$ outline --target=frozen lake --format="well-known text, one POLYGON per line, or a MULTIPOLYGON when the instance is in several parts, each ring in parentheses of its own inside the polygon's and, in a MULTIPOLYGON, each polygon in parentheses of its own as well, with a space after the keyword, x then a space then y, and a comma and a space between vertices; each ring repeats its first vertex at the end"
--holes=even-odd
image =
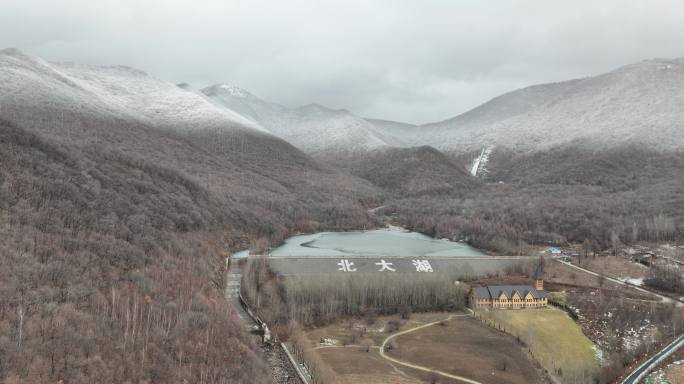
MULTIPOLYGON (((392 228, 364 231, 342 232, 322 232, 314 234, 294 236, 287 239, 284 244, 276 248, 271 252, 272 256, 338 257, 343 256, 351 257, 358 256, 392 256, 396 257, 409 256, 447 257, 460 256, 483 256, 482 252, 464 243, 434 239, 419 233, 392 228)), ((234 258, 247 257, 247 251, 235 253, 234 258)))

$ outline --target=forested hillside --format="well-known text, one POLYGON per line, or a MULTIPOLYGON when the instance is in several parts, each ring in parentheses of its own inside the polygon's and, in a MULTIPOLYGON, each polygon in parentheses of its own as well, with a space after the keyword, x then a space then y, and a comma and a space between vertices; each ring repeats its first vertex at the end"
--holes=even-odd
POLYGON ((382 188, 391 196, 443 195, 454 196, 462 196, 479 188, 480 182, 465 171, 465 165, 456 160, 451 159, 439 151, 429 146, 408 148, 391 148, 377 151, 363 155, 359 154, 354 158, 345 160, 344 166, 351 173, 365 179, 382 188))
MULTIPOLYGON (((225 257, 234 250, 277 243, 293 233, 366 228, 383 224, 367 210, 380 206, 379 216, 432 236, 454 238, 497 253, 523 253, 526 244, 561 244, 580 241, 597 250, 635 241, 672 241, 684 238, 684 151, 631 142, 599 147, 584 139, 524 152, 498 145, 489 158, 485 171, 475 179, 465 168, 480 149, 445 153, 432 147, 390 148, 387 141, 355 151, 356 139, 368 126, 349 113, 312 106, 292 110, 310 135, 316 134, 319 124, 353 122, 355 134, 336 137, 346 143, 329 164, 314 159, 286 141, 265 131, 259 123, 192 92, 128 67, 99 67, 49 63, 16 50, 0 51, 0 289, 0 380, 10 383, 53 382, 85 383, 100 382, 268 382, 268 373, 257 348, 223 299, 225 257)), ((536 94, 496 112, 502 99, 481 110, 499 117, 526 112, 544 98, 536 94)), ((408 135, 414 128, 429 136, 426 128, 375 121, 382 129, 371 129, 383 138, 398 130, 408 135)), ((319 132, 316 141, 339 142, 319 132)), ((251 101, 239 108, 255 107, 251 101)))
POLYGON ((212 212, 212 201, 205 190, 179 174, 159 167, 139 163, 135 165, 128 159, 95 152, 87 159, 73 157, 66 151, 6 122, 0 124, 0 235, 2 271, 0 296, 0 377, 7 383, 47 382, 61 381, 79 383, 151 380, 161 382, 192 380, 205 376, 215 382, 253 378, 255 382, 268 382, 265 366, 258 360, 254 343, 246 336, 231 309, 221 299, 221 288, 210 284, 214 260, 225 253, 224 240, 220 233, 199 232, 219 217, 212 212))
POLYGON ((241 118, 215 110, 212 104, 200 97, 128 69, 103 69, 53 65, 11 50, 0 55, 0 77, 12 80, 0 86, 0 295, 0 380, 10 383, 51 382, 87 383, 100 382, 193 382, 219 383, 240 382, 266 383, 271 379, 258 350, 223 298, 223 268, 227 253, 262 237, 275 243, 292 232, 352 228, 373 224, 365 210, 377 204, 378 191, 371 184, 319 164, 289 144, 248 125, 241 125, 241 118))
POLYGON ((500 152, 492 157, 482 187, 462 198, 450 196, 395 199, 386 206, 384 213, 393 213, 398 221, 414 229, 433 236, 466 239, 473 245, 497 252, 508 253, 520 253, 522 244, 564 244, 568 242, 590 242, 595 249, 604 249, 619 244, 641 241, 672 241, 684 238, 684 153, 655 150, 646 146, 630 145, 604 150, 587 149, 580 145, 566 145, 547 151, 528 154, 517 154, 513 152, 500 152))

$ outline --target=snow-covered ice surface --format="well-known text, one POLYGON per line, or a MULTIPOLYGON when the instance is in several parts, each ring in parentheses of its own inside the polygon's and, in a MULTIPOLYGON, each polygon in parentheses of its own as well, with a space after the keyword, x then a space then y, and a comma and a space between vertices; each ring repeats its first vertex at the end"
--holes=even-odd
POLYGON ((104 67, 66 63, 52 63, 14 49, 0 50, 0 105, 11 106, 19 109, 22 104, 37 105, 37 100, 47 107, 53 106, 96 116, 114 116, 118 118, 126 118, 155 127, 185 130, 200 128, 223 129, 244 129, 265 132, 259 125, 225 108, 219 108, 210 102, 203 96, 168 82, 149 76, 145 72, 123 66, 104 67))
MULTIPOLYGON (((369 256, 373 255, 386 256, 476 256, 483 255, 478 250, 462 243, 445 240, 438 240, 419 233, 407 231, 399 227, 365 231, 337 232, 322 232, 311 234, 294 236, 286 239, 284 244, 272 250, 271 255, 276 256, 319 256, 323 257, 354 256, 369 256)), ((242 258, 247 256, 248 252, 244 251, 233 254, 233 258, 242 258)))

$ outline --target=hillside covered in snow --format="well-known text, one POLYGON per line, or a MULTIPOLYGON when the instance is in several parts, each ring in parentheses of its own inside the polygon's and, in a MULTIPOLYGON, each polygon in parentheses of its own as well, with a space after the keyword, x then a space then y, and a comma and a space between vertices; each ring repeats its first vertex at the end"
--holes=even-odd
POLYGON ((444 121, 420 125, 374 119, 364 119, 346 110, 334 110, 315 104, 292 108, 265 101, 240 88, 223 84, 214 85, 200 91, 217 104, 242 115, 272 133, 290 142, 307 153, 324 158, 331 155, 368 153, 377 149, 412 147, 427 145, 456 154, 468 153, 475 156, 485 149, 493 147, 525 153, 571 144, 597 149, 636 144, 660 150, 676 149, 684 146, 684 112, 681 107, 684 103, 684 59, 653 59, 625 66, 601 75, 568 81, 531 86, 501 95, 465 113, 444 121))
POLYGON ((449 120, 420 126, 413 131, 402 129, 394 130, 403 140, 434 146, 440 149, 457 152, 468 151, 479 151, 491 145, 525 152, 546 149, 564 144, 575 143, 594 148, 603 148, 626 144, 639 144, 658 149, 678 149, 684 146, 684 91, 684 59, 656 59, 625 66, 605 74, 586 78, 528 87, 502 95, 474 109, 449 120))
POLYGON ((4 106, 5 112, 12 111, 15 118, 28 123, 38 117, 36 112, 45 117, 55 111, 64 114, 73 113, 101 118, 107 116, 133 121, 150 126, 168 129, 189 130, 196 128, 212 128, 226 130, 243 130, 264 131, 258 125, 231 111, 214 106, 199 95, 182 89, 168 82, 154 78, 141 71, 125 66, 102 67, 65 63, 51 63, 15 49, 0 50, 0 105, 4 106), (41 111, 24 109, 25 105, 41 105, 41 111))
POLYGON ((258 124, 238 113, 215 104, 202 94, 153 77, 139 70, 122 66, 106 67, 50 62, 15 49, 0 50, 0 122, 24 135, 32 135, 67 152, 86 166, 90 162, 107 164, 120 162, 123 169, 152 167, 176 181, 186 180, 211 198, 223 218, 235 225, 246 226, 256 225, 257 219, 278 223, 282 212, 290 212, 302 222, 314 223, 317 212, 332 199, 342 199, 352 203, 358 212, 365 212, 364 206, 356 205, 359 199, 370 201, 377 192, 368 182, 342 173, 316 161, 286 141, 269 133, 258 124), (268 208, 253 208, 266 200, 268 208))
POLYGON ((377 149, 403 145, 401 141, 392 135, 385 134, 370 122, 345 110, 335 110, 316 104, 311 104, 295 108, 288 108, 281 105, 265 101, 240 88, 224 84, 218 84, 200 90, 217 104, 243 115, 275 135, 284 139, 302 150, 319 158, 344 157, 377 149))

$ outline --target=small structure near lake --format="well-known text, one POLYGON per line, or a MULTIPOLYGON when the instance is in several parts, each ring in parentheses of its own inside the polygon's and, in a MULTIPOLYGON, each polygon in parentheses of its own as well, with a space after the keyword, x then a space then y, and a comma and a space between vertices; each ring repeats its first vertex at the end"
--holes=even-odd
POLYGON ((539 308, 547 306, 547 294, 543 286, 543 266, 541 259, 533 275, 534 283, 534 287, 530 285, 496 285, 472 288, 469 297, 469 304, 472 309, 483 309, 487 308, 496 309, 512 309, 539 308))

